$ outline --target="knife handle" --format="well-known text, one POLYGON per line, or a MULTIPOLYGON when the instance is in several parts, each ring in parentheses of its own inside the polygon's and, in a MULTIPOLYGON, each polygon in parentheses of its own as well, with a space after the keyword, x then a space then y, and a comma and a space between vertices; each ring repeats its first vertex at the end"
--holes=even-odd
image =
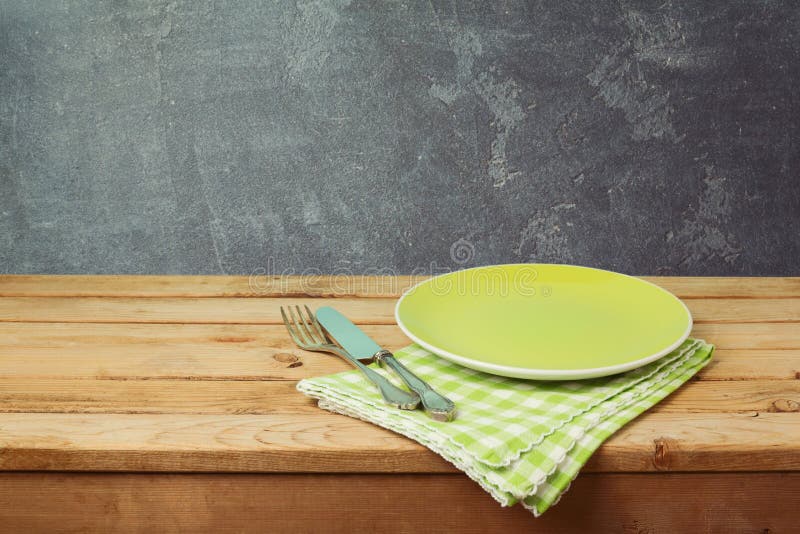
POLYGON ((420 398, 417 393, 403 390, 397 387, 372 369, 362 363, 346 351, 337 347, 330 346, 330 350, 342 357, 350 362, 365 374, 370 381, 377 387, 386 403, 400 409, 408 410, 412 410, 416 408, 420 402, 420 398))
POLYGON ((385 350, 381 350, 374 356, 379 363, 387 365, 399 375, 412 391, 418 394, 423 406, 430 416, 435 420, 445 422, 450 421, 454 418, 456 407, 454 402, 433 390, 430 385, 416 375, 395 358, 391 352, 385 350))

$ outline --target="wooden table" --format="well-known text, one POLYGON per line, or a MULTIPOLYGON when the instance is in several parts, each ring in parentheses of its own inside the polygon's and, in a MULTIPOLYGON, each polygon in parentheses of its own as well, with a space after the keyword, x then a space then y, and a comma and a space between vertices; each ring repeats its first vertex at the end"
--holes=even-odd
POLYGON ((409 343, 393 322, 393 303, 412 278, 293 277, 31 276, 0 276, 0 530, 5 531, 296 531, 343 532, 388 530, 421 533, 451 529, 463 532, 492 530, 670 532, 724 531, 781 532, 796 529, 800 491, 800 278, 648 278, 684 299, 696 319, 693 334, 717 345, 714 361, 695 379, 648 413, 622 429, 598 451, 561 502, 538 520, 521 508, 502 509, 484 491, 436 455, 412 441, 366 423, 322 411, 293 388, 296 380, 349 368, 335 357, 296 350, 279 321, 280 304, 334 305, 387 347, 397 349, 409 343))

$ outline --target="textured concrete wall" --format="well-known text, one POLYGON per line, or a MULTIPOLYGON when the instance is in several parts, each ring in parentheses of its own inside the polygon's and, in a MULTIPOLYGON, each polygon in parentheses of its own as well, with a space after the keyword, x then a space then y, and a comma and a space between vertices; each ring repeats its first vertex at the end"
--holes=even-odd
POLYGON ((800 12, 795 1, 665 2, 362 2, 339 0, 280 2, 129 1, 101 2, 0 0, 0 272, 103 273, 250 273, 257 270, 413 270, 520 261, 570 262, 641 274, 800 274, 800 131, 800 12))

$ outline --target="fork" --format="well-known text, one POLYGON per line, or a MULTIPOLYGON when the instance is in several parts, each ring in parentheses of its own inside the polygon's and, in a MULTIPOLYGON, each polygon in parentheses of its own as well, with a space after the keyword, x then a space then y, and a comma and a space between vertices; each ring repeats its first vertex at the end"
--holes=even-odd
POLYGON ((304 306, 306 311, 305 317, 299 306, 295 306, 295 311, 289 305, 287 314, 283 307, 279 308, 285 325, 292 339, 300 349, 317 352, 323 352, 337 355, 347 360, 364 373, 367 377, 379 390, 385 402, 400 409, 413 410, 419 405, 420 397, 415 393, 406 391, 397 387, 373 370, 362 363, 348 352, 330 341, 308 306, 304 306))

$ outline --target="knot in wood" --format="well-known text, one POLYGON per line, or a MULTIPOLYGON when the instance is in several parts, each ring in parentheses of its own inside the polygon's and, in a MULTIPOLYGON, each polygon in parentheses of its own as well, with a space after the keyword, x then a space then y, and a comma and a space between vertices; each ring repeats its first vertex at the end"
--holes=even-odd
POLYGON ((800 403, 794 400, 788 399, 779 399, 772 402, 768 410, 770 412, 796 412, 800 411, 800 403))
POLYGON ((672 457, 671 451, 677 448, 675 441, 672 439, 663 437, 654 440, 653 464, 656 470, 670 470, 672 457))

